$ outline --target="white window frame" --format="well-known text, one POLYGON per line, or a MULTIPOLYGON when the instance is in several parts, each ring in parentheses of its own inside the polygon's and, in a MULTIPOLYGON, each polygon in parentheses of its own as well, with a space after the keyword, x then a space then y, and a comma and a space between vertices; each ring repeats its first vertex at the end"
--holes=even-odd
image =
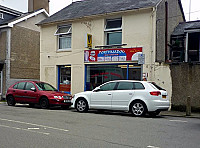
POLYGON ((121 23, 121 27, 115 28, 107 29, 107 21, 121 20, 122 22, 122 18, 117 18, 115 19, 106 19, 105 22, 105 26, 104 30, 105 36, 105 45, 109 45, 107 43, 108 38, 107 40, 107 34, 110 33, 117 32, 121 32, 122 34, 122 25, 121 23))
POLYGON ((4 19, 4 14, 2 13, 0 13, 0 19, 4 19))
POLYGON ((72 40, 72 25, 70 24, 71 25, 66 25, 58 26, 58 29, 56 31, 54 35, 57 36, 57 51, 71 51, 71 46, 70 44, 70 48, 66 48, 62 49, 58 48, 60 47, 59 43, 60 44, 59 40, 60 40, 61 37, 62 39, 61 35, 66 35, 66 36, 71 38, 72 40), (62 27, 63 29, 65 27, 69 27, 68 31, 63 33, 59 33, 59 31, 62 27))

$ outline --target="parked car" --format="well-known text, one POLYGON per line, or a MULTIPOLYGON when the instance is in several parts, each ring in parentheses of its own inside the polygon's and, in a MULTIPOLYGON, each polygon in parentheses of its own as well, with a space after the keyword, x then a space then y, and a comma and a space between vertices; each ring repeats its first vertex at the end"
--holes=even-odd
POLYGON ((7 91, 6 97, 7 103, 9 106, 13 106, 17 103, 29 104, 32 108, 35 104, 39 104, 41 108, 47 108, 51 105, 58 105, 63 107, 64 108, 69 108, 71 105, 71 95, 64 93, 60 92, 48 83, 37 81, 19 81, 12 85, 11 85, 7 91))
POLYGON ((85 112, 89 109, 96 109, 100 110, 103 109, 110 110, 127 111, 131 112, 134 116, 142 116, 148 113, 152 115, 157 115, 162 111, 166 111, 169 109, 170 105, 169 99, 166 90, 163 89, 154 83, 152 82, 143 81, 123 80, 117 80, 115 81, 111 81, 103 84, 91 91, 88 91, 75 94, 72 99, 72 106, 74 109, 75 107, 78 112, 85 112))

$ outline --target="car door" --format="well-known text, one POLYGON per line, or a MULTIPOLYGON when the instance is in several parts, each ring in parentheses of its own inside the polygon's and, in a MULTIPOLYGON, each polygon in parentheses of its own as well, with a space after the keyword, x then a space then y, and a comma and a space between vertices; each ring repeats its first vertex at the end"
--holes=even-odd
POLYGON ((112 109, 115 110, 126 110, 128 109, 128 105, 130 101, 134 94, 134 84, 133 82, 129 82, 121 81, 122 82, 118 82, 118 84, 116 88, 116 91, 113 92, 112 103, 112 109))
POLYGON ((91 95, 90 102, 90 106, 91 108, 100 109, 111 109, 111 105, 112 95, 114 91, 116 84, 116 82, 111 82, 107 83, 101 86, 97 91, 93 91, 91 95))
POLYGON ((36 88, 34 84, 30 82, 27 82, 25 86, 24 94, 25 102, 32 103, 37 103, 37 95, 38 97, 37 93, 36 88))
POLYGON ((27 82, 21 82, 17 84, 12 88, 14 88, 13 91, 13 95, 17 103, 18 102, 24 102, 25 100, 24 95, 24 91, 25 83, 27 82))

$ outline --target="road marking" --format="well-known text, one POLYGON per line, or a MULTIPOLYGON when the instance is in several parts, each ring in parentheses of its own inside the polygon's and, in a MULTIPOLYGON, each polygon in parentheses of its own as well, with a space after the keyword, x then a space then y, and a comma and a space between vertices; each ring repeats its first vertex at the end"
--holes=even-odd
POLYGON ((24 129, 16 127, 6 126, 8 125, 2 125, 0 124, 1 127, 10 128, 18 130, 21 130, 31 132, 42 134, 47 135, 51 134, 50 133, 46 133, 42 132, 34 131, 28 129, 24 129))
POLYGON ((0 118, 0 120, 5 121, 17 123, 30 125, 35 126, 39 127, 37 126, 51 129, 62 131, 68 132, 69 130, 57 128, 43 125, 36 124, 25 122, 18 121, 6 119, 0 118))
POLYGON ((151 146, 147 146, 147 148, 158 148, 160 147, 151 146))
POLYGON ((28 130, 39 130, 39 128, 28 128, 28 130))
POLYGON ((175 122, 180 122, 187 123, 189 121, 177 120, 170 120, 168 121, 175 122))

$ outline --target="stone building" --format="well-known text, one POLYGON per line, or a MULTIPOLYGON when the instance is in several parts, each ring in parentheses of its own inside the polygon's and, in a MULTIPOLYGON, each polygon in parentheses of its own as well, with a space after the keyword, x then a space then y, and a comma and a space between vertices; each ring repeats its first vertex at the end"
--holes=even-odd
POLYGON ((13 83, 19 80, 30 79, 35 79, 40 80, 40 72, 39 74, 40 68, 40 29, 38 26, 34 25, 49 16, 45 9, 40 9, 36 10, 32 9, 33 11, 25 13, 20 12, 0 5, 0 68, 1 66, 0 73, 0 94, 4 99, 7 88, 13 83))

